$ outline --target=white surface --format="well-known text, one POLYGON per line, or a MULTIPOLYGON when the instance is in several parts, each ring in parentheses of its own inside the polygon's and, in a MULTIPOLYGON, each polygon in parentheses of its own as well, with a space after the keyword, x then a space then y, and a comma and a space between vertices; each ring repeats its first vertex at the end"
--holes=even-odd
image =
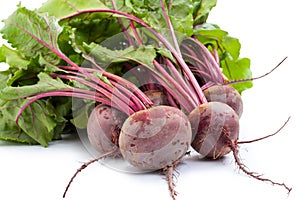
MULTIPOLYGON (((178 167, 179 175, 176 189, 179 193, 178 200, 211 199, 229 199, 233 200, 248 199, 296 200, 300 198, 300 173, 298 144, 300 127, 299 104, 299 61, 299 16, 296 0, 254 0, 250 1, 230 0, 219 0, 218 5, 213 11, 209 20, 218 24, 232 35, 240 38, 242 45, 242 55, 251 58, 253 75, 257 76, 263 74, 272 68, 287 55, 289 59, 278 69, 266 78, 254 82, 254 87, 243 93, 244 105, 245 109, 241 121, 241 140, 254 138, 269 134, 278 129, 290 115, 291 119, 287 126, 276 136, 264 141, 241 146, 241 157, 250 170, 265 174, 265 176, 280 182, 284 182, 294 188, 288 197, 283 188, 249 178, 237 170, 231 155, 219 161, 200 161, 192 160, 186 161, 178 167)), ((73 136, 61 141, 54 142, 47 148, 36 146, 26 146, 0 142, 0 199, 8 200, 13 199, 62 199, 62 194, 69 179, 82 162, 91 159, 78 137, 73 136)), ((142 174, 137 175, 121 173, 95 163, 80 173, 70 189, 66 199, 129 199, 133 200, 140 199, 148 200, 159 199, 170 199, 166 183, 162 176, 158 174, 142 174)), ((0 19, 6 18, 14 9, 19 0, 0 0, 0 19)), ((23 0, 22 4, 32 8, 40 4, 40 0, 23 0)))

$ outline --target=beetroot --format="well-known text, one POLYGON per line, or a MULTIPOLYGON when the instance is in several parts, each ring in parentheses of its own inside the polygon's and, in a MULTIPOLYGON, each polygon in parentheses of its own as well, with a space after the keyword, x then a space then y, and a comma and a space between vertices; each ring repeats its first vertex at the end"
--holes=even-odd
MULTIPOLYGON (((94 57, 85 55, 86 59, 94 65, 101 75, 101 87, 97 88, 97 101, 112 106, 130 115, 122 125, 118 144, 116 143, 118 134, 108 132, 108 147, 115 147, 119 144, 120 151, 124 159, 137 168, 149 170, 157 170, 161 169, 165 172, 172 198, 175 199, 176 194, 174 190, 173 171, 176 165, 187 152, 191 143, 194 149, 206 157, 216 159, 233 152, 237 165, 247 174, 260 180, 261 178, 248 171, 240 161, 238 155, 239 116, 241 115, 241 105, 232 108, 222 102, 224 100, 210 99, 221 102, 208 102, 193 72, 205 77, 205 87, 215 84, 224 84, 224 78, 218 66, 214 62, 213 66, 204 64, 196 57, 191 58, 198 67, 190 66, 183 57, 170 20, 166 17, 168 26, 172 37, 171 42, 158 33, 142 20, 117 10, 99 10, 78 12, 76 15, 86 12, 90 14, 94 12, 101 12, 117 14, 131 21, 131 32, 136 40, 137 44, 130 42, 134 38, 128 37, 129 44, 134 46, 136 52, 145 45, 136 28, 134 22, 145 27, 148 33, 152 34, 159 42, 159 47, 164 46, 173 57, 161 52, 155 52, 150 60, 137 57, 117 56, 117 60, 127 58, 133 65, 127 68, 130 69, 138 64, 143 70, 151 72, 151 78, 165 90, 167 98, 171 106, 161 106, 165 100, 158 96, 143 93, 133 85, 127 82, 120 77, 105 72, 94 57), (116 97, 113 104, 109 101, 116 90, 116 97), (175 107, 180 107, 186 113, 190 113, 189 118, 180 110, 175 107), (207 68, 211 73, 205 73, 207 68), (238 114, 233 109, 237 110, 238 114)), ((79 172, 90 164, 104 158, 115 155, 116 151, 113 150, 83 165, 73 177, 79 172)), ((166 16, 165 3, 161 0, 161 8, 166 16)), ((118 123, 110 123, 111 127, 120 127, 118 123)), ((205 51, 206 57, 211 58, 210 51, 205 51)), ((99 84, 90 73, 90 79, 99 84)), ((269 179, 263 179, 277 185, 269 179)), ((85 84, 84 80, 78 80, 85 84)), ((91 87, 96 85, 87 84, 91 87)), ((140 49, 145 50, 149 47, 140 49)))
MULTIPOLYGON (((105 153, 110 152, 114 149, 119 146, 118 142, 121 129, 124 122, 128 116, 122 112, 112 107, 108 106, 104 104, 99 104, 94 108, 89 117, 87 126, 87 130, 88 138, 91 144, 94 149, 101 153, 105 153)), ((167 105, 167 99, 163 92, 159 90, 149 90, 144 92, 148 97, 154 105, 167 105)))
POLYGON ((241 96, 236 89, 232 87, 229 85, 214 85, 204 90, 203 92, 207 100, 207 101, 212 102, 210 101, 215 101, 224 103, 228 105, 237 113, 239 117, 241 117, 243 110, 243 104, 241 96))
POLYGON ((191 123, 192 130, 194 138, 192 144, 191 144, 194 149, 206 158, 214 159, 218 159, 231 152, 232 152, 236 163, 240 170, 246 174, 258 180, 268 182, 274 185, 278 185, 284 187, 289 193, 292 189, 284 183, 279 183, 267 178, 263 178, 262 175, 249 171, 246 167, 241 161, 239 157, 239 148, 238 144, 245 143, 249 143, 261 140, 269 137, 275 135, 273 134, 265 137, 250 141, 242 142, 238 142, 239 132, 239 117, 231 107, 224 103, 218 102, 209 102, 199 106, 190 113, 188 117, 191 123))
POLYGON ((131 163, 132 165, 142 169, 151 169, 155 170, 162 169, 175 164, 185 155, 190 146, 192 135, 190 123, 186 115, 176 108, 167 106, 158 106, 145 110, 139 111, 129 117, 124 123, 122 127, 119 142, 120 150, 125 160, 131 163))
POLYGON ((105 153, 110 152, 118 146, 118 140, 121 128, 123 123, 127 117, 125 114, 112 107, 102 104, 100 104, 94 108, 89 117, 87 127, 88 138, 90 142, 94 149, 101 153, 105 153))
POLYGON ((237 142, 239 134, 239 119, 237 115, 233 109, 227 105, 223 103, 217 102, 208 102, 208 103, 200 105, 189 114, 189 119, 191 123, 194 139, 192 143, 192 147, 198 152, 205 157, 210 158, 216 159, 223 156, 227 154, 231 151, 231 144, 235 144, 237 142))

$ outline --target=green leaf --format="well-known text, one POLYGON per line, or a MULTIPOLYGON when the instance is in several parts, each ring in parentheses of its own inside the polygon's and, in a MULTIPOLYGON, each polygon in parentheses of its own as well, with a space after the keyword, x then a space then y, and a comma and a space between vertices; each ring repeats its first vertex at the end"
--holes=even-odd
POLYGON ((112 87, 114 87, 107 77, 105 76, 103 76, 103 74, 99 72, 94 72, 96 73, 92 73, 94 74, 92 75, 96 77, 102 81, 106 84, 112 87))
POLYGON ((45 73, 41 73, 38 75, 39 81, 37 84, 19 87, 12 87, 12 86, 4 88, 0 93, 0 99, 5 100, 13 100, 23 98, 37 94, 45 92, 54 91, 59 90, 70 89, 71 87, 65 84, 59 79, 54 79, 47 74, 45 73))
MULTIPOLYGON (((72 105, 72 97, 52 97, 47 101, 49 101, 48 104, 51 104, 54 108, 56 111, 56 115, 59 116, 67 116, 71 113, 72 105)), ((58 121, 60 121, 59 119, 58 121)))
POLYGON ((144 64, 148 66, 153 66, 153 62, 156 57, 156 51, 154 47, 152 46, 142 46, 132 51, 128 52, 128 53, 121 56, 121 58, 125 59, 125 61, 128 60, 128 61, 133 60, 131 61, 136 61, 139 63, 144 64))
POLYGON ((150 46, 142 46, 137 49, 136 49, 132 46, 129 47, 122 50, 111 50, 107 48, 100 45, 94 44, 90 44, 92 45, 85 45, 86 50, 89 55, 90 56, 94 57, 98 64, 105 69, 107 67, 111 64, 114 63, 118 63, 130 61, 136 61, 139 63, 144 63, 150 66, 154 65, 153 64, 153 61, 156 56, 156 51, 154 47, 150 46))
MULTIPOLYGON (((27 72, 28 71, 24 71, 23 69, 19 69, 21 70, 18 70, 11 74, 11 76, 7 81, 7 86, 11 86, 18 80, 23 77, 27 77, 25 78, 29 79, 33 78, 32 74, 27 72)), ((17 85, 19 85, 18 83, 17 85)))
POLYGON ((1 121, 0 132, 0 138, 13 141, 24 142, 31 144, 39 143, 44 146, 48 146, 48 142, 52 140, 54 133, 54 128, 56 127, 56 123, 53 117, 53 113, 51 108, 47 106, 45 102, 41 100, 36 101, 26 108, 22 114, 19 119, 19 126, 16 125, 15 120, 16 116, 22 105, 23 105, 28 101, 23 99, 8 101, 0 107, 0 117, 1 121), (13 131, 10 133, 7 131, 9 130, 13 131))
POLYGON ((9 71, 11 71, 11 74, 7 82, 7 86, 18 86, 31 85, 36 83, 37 81, 37 74, 38 72, 43 70, 43 69, 38 63, 38 58, 36 57, 34 57, 32 58, 26 62, 27 66, 25 68, 25 64, 24 62, 24 67, 20 68, 20 69, 16 67, 17 68, 11 67, 10 66, 9 71))
POLYGON ((81 65, 84 59, 82 57, 80 53, 81 53, 80 47, 78 47, 78 45, 76 42, 76 34, 75 36, 76 29, 71 27, 67 25, 63 25, 63 30, 59 36, 57 41, 59 45, 60 50, 71 60, 79 66, 81 65))
POLYGON ((1 122, 0 129, 0 139, 25 143, 32 144, 36 144, 38 143, 44 146, 47 146, 49 141, 59 138, 64 128, 67 121, 63 116, 68 114, 71 109, 71 102, 64 103, 56 101, 50 101, 50 99, 44 100, 38 100, 29 105, 22 113, 19 119, 19 126, 17 126, 15 121, 17 114, 21 108, 29 99, 22 98, 33 95, 49 91, 72 88, 66 85, 59 79, 52 79, 47 73, 41 73, 38 75, 39 81, 37 84, 20 87, 4 87, 0 92, 0 118, 1 122), (69 110, 67 110, 67 105, 69 105, 69 110), (65 106, 62 110, 61 106, 65 106))
POLYGON ((42 55, 46 61, 55 65, 60 62, 60 51, 57 43, 57 39, 62 29, 58 24, 58 20, 56 18, 47 16, 46 14, 40 15, 23 7, 19 7, 8 19, 4 20, 5 25, 1 31, 4 39, 8 40, 8 42, 12 44, 12 47, 17 48, 18 52, 24 57, 29 58, 34 57, 38 54, 42 55))
POLYGON ((194 34, 198 36, 198 38, 201 42, 205 43, 209 41, 215 40, 218 41, 222 41, 224 37, 226 37, 228 34, 229 33, 225 31, 220 29, 220 27, 214 24, 213 24, 206 23, 201 26, 197 28, 194 29, 194 34))
POLYGON ((73 125, 80 129, 85 129, 87 128, 87 124, 89 115, 91 108, 93 108, 95 106, 95 102, 93 101, 85 101, 79 100, 74 103, 77 105, 73 105, 73 119, 70 120, 73 125))
MULTIPOLYGON (((142 19, 150 25, 150 26, 163 35, 167 36, 171 34, 168 32, 161 32, 169 29, 160 5, 160 0, 149 0, 145 1, 135 0, 126 0, 125 5, 132 10, 132 13, 136 16, 142 19)), ((193 32, 193 4, 192 0, 174 0, 172 1, 166 1, 165 6, 167 10, 167 13, 170 19, 175 32, 183 34, 187 36, 191 36, 193 32)))
POLYGON ((26 70, 28 66, 29 62, 29 61, 21 57, 21 56, 17 50, 14 50, 4 45, 0 47, 0 62, 4 62, 8 64, 11 67, 9 68, 22 69, 26 70))
POLYGON ((123 50, 112 50, 108 48, 101 45, 95 44, 97 43, 93 43, 89 45, 85 44, 83 45, 85 53, 86 54, 89 56, 94 57, 97 63, 104 69, 108 67, 112 62, 121 62, 124 60, 122 59, 118 59, 129 52, 134 51, 134 47, 132 47, 132 46, 123 50))
POLYGON ((14 120, 7 119, 3 114, 0 114, 0 122, 1 120, 0 127, 0 139, 8 141, 11 141, 21 143, 32 144, 36 144, 38 143, 34 140, 23 131, 16 124, 14 120))
MULTIPOLYGON (((252 73, 250 69, 250 59, 247 58, 243 58, 238 60, 232 60, 227 57, 221 63, 221 65, 223 69, 223 74, 230 80, 239 80, 243 79, 250 78, 252 77, 252 73)), ((247 81, 249 82, 244 82, 233 84, 232 86, 237 89, 240 93, 245 90, 251 88, 253 84, 252 83, 251 81, 247 81)))
POLYGON ((6 85, 8 86, 12 86, 12 85, 16 86, 31 85, 35 83, 36 83, 37 78, 37 74, 42 71, 44 71, 53 72, 58 71, 57 67, 53 67, 53 65, 52 64, 47 62, 39 53, 33 57, 26 59, 20 54, 18 50, 14 50, 4 45, 0 47, 0 62, 4 62, 8 64, 9 66, 8 71, 7 69, 6 85))
POLYGON ((62 18, 67 16, 79 12, 77 11, 92 9, 97 9, 106 8, 104 4, 101 1, 97 0, 49 0, 43 4, 38 10, 39 12, 44 13, 50 13, 48 14, 54 16, 57 18, 62 18))
POLYGON ((2 91, 6 86, 7 88, 7 82, 9 78, 10 74, 10 72, 8 71, 0 71, 0 91, 2 91))
POLYGON ((20 117, 19 121, 19 125, 26 133, 40 144, 44 146, 48 146, 48 142, 52 141, 52 140, 54 133, 54 128, 56 127, 56 123, 52 116, 53 114, 46 105, 44 101, 42 101, 38 100, 33 103, 26 109, 25 110, 20 117))
MULTIPOLYGON (((83 20, 78 21, 81 23, 76 26, 72 23, 69 24, 73 26, 76 28, 75 36, 76 34, 76 40, 78 44, 82 43, 82 41, 87 41, 87 43, 91 43, 93 42, 98 43, 98 44, 115 35, 122 32, 121 26, 116 18, 112 16, 103 16, 96 13, 93 13, 93 14, 83 20)), ((128 21, 124 21, 123 23, 125 27, 128 26, 129 22, 128 21)))
POLYGON ((212 9, 212 8, 216 6, 217 2, 217 0, 193 0, 194 6, 193 14, 194 18, 194 25, 203 24, 206 20, 208 16, 208 15, 212 9))
POLYGON ((233 60, 237 60, 239 58, 241 45, 238 39, 231 37, 227 36, 229 37, 225 37, 223 41, 222 46, 224 47, 225 51, 229 53, 233 60))
POLYGON ((157 53, 169 59, 174 63, 176 63, 176 61, 174 57, 170 51, 168 49, 164 48, 156 48, 157 53))

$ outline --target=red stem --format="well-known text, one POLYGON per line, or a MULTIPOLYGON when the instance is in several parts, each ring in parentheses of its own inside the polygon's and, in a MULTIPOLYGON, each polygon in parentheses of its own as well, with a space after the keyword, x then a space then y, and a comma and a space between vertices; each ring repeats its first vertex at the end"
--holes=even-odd
MULTIPOLYGON (((122 86, 123 86, 129 89, 129 91, 132 91, 132 94, 136 95, 139 100, 142 101, 145 106, 143 107, 145 108, 153 106, 153 104, 149 98, 134 84, 131 82, 118 76, 111 73, 109 73, 105 71, 96 63, 94 59, 90 57, 85 55, 84 58, 85 58, 93 64, 99 70, 102 75, 106 77, 111 81, 118 83, 117 85, 122 86)), ((94 71, 97 72, 97 70, 94 71)))
POLYGON ((179 84, 187 94, 191 96, 190 97, 194 100, 194 103, 197 99, 197 98, 193 92, 192 92, 190 87, 187 84, 183 78, 183 77, 178 71, 171 61, 170 60, 166 58, 166 63, 170 70, 174 76, 174 79, 179 82, 179 84))
MULTIPOLYGON (((100 93, 107 98, 111 100, 111 103, 119 102, 122 101, 134 110, 136 111, 144 109, 146 109, 146 107, 139 101, 132 101, 137 99, 133 98, 131 100, 132 93, 130 93, 129 91, 129 96, 125 96, 125 95, 117 90, 117 88, 113 88, 108 85, 109 84, 104 83, 100 80, 96 79, 98 80, 97 84, 95 84, 92 82, 85 80, 85 79, 74 76, 66 75, 53 75, 55 76, 63 79, 72 80, 78 81, 78 82, 90 87, 90 88, 94 89, 98 92, 100 93), (113 98, 113 102, 112 100, 113 98)), ((128 95, 128 91, 124 89, 125 94, 127 94, 128 95)), ((123 86, 118 85, 121 87, 123 86)))
POLYGON ((180 56, 182 56, 181 53, 179 46, 174 30, 173 26, 169 17, 166 10, 165 6, 165 2, 164 0, 160 0, 161 8, 163 12, 164 18, 166 22, 168 27, 169 27, 169 29, 172 39, 173 44, 175 48, 175 49, 180 56))
MULTIPOLYGON (((180 94, 177 94, 176 96, 179 101, 180 99, 180 104, 185 108, 187 112, 191 112, 197 105, 193 100, 190 95, 188 95, 181 85, 177 84, 175 81, 163 68, 156 60, 154 60, 154 64, 155 66, 160 72, 164 77, 167 80, 173 85, 180 94), (182 98, 181 96, 182 94, 182 98)), ((170 92, 170 90, 166 90, 169 92, 170 92)))
MULTIPOLYGON (((122 30, 124 33, 129 42, 130 45, 135 46, 135 44, 132 39, 130 35, 125 27, 122 22, 121 18, 117 18, 118 21, 122 29, 122 30)), ((117 10, 117 8, 114 0, 111 0, 112 4, 114 10, 117 10)))
POLYGON ((135 113, 135 111, 130 108, 127 104, 125 104, 121 101, 117 104, 111 104, 111 103, 110 99, 105 98, 94 92, 88 90, 84 90, 73 88, 74 89, 60 90, 54 91, 37 94, 31 97, 27 103, 21 107, 18 113, 17 112, 16 121, 15 119, 17 126, 20 117, 23 112, 29 105, 38 100, 46 97, 57 96, 75 97, 80 98, 88 99, 97 101, 116 108, 117 109, 123 112, 128 115, 135 113))

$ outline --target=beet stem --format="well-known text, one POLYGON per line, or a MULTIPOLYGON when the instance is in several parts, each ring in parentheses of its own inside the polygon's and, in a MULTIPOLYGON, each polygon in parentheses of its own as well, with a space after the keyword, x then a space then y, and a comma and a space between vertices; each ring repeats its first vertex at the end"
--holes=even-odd
POLYGON ((241 170, 247 175, 260 181, 267 182, 272 183, 270 184, 281 186, 285 188, 288 192, 288 195, 291 192, 292 188, 287 186, 285 183, 283 183, 275 182, 267 178, 263 178, 262 175, 263 174, 258 174, 254 172, 251 172, 246 169, 246 167, 241 161, 238 155, 239 153, 238 146, 234 144, 231 144, 230 146, 232 150, 235 161, 240 170, 241 170))
POLYGON ((79 173, 91 164, 92 164, 102 159, 105 159, 110 157, 114 157, 118 155, 119 153, 118 148, 116 148, 114 149, 113 150, 98 157, 97 157, 94 159, 87 162, 83 163, 81 167, 77 169, 77 170, 73 176, 71 178, 64 192, 63 197, 64 199, 73 181, 79 173))
POLYGON ((286 125, 290 119, 292 117, 288 117, 288 118, 282 126, 275 132, 266 136, 259 138, 247 141, 238 141, 237 144, 244 144, 251 143, 263 140, 273 136, 280 132, 286 125))
MULTIPOLYGON (((117 18, 118 22, 119 23, 121 27, 123 32, 128 40, 129 44, 133 46, 136 46, 133 41, 130 35, 122 22, 122 19, 121 18, 117 18)), ((114 10, 117 10, 117 8, 116 4, 114 0, 111 0, 112 5, 114 10)), ((130 22, 131 24, 131 21, 130 22)))
POLYGON ((165 7, 165 2, 164 0, 160 0, 161 7, 164 17, 165 20, 169 29, 172 39, 173 44, 175 49, 180 56, 182 56, 181 53, 177 39, 175 33, 172 23, 168 14, 165 7))
POLYGON ((204 71, 208 72, 210 81, 213 81, 219 83, 223 83, 224 81, 224 77, 220 68, 213 55, 212 54, 202 43, 195 39, 194 40, 188 39, 190 40, 185 40, 185 43, 181 46, 187 51, 184 55, 191 59, 195 62, 195 66, 200 72, 204 71))
POLYGON ((102 97, 97 95, 91 91, 87 90, 83 90, 74 88, 72 89, 63 90, 59 90, 48 92, 40 93, 35 95, 30 98, 27 103, 23 105, 17 114, 15 121, 18 126, 19 126, 19 119, 24 110, 34 102, 37 100, 47 97, 56 96, 74 97, 86 99, 94 100, 111 106, 115 106, 115 108, 120 110, 129 115, 133 114, 135 111, 130 108, 127 104, 123 104, 123 102, 119 102, 119 106, 118 104, 114 105, 115 104, 112 105, 108 98, 104 98, 102 97))
POLYGON ((116 87, 118 86, 120 87, 122 85, 127 88, 131 91, 133 92, 133 94, 132 98, 137 98, 135 97, 139 98, 138 102, 139 101, 143 101, 141 102, 145 105, 142 105, 144 110, 145 109, 149 107, 153 106, 153 104, 147 96, 135 85, 131 82, 116 75, 111 73, 109 73, 104 70, 97 64, 93 58, 86 55, 83 55, 83 57, 92 63, 102 74, 102 75, 107 77, 108 79, 117 83, 119 83, 115 85, 116 87), (136 97, 134 96, 136 95, 136 97))
POLYGON ((190 97, 191 98, 196 102, 197 96, 192 92, 191 88, 187 83, 183 78, 183 77, 176 68, 171 61, 167 58, 166 57, 166 61, 168 68, 169 68, 173 75, 175 80, 177 81, 184 91, 186 91, 190 97))
MULTIPOLYGON (((180 94, 176 96, 178 100, 181 99, 182 99, 180 95, 182 95, 184 100, 188 101, 186 102, 188 103, 182 103, 186 101, 180 100, 182 101, 180 101, 182 105, 186 108, 188 112, 191 112, 197 105, 192 98, 193 97, 189 95, 186 90, 184 90, 183 86, 177 83, 177 81, 181 82, 179 83, 184 83, 184 81, 182 81, 176 80, 170 76, 156 60, 154 60, 154 65, 164 77, 168 81, 174 86, 179 93, 180 94)), ((175 66, 169 65, 169 66, 170 68, 175 66)), ((176 78, 180 78, 179 74, 176 78)), ((172 71, 175 72, 175 70, 172 71)), ((168 64, 170 64, 169 62, 168 64)))
POLYGON ((102 75, 108 78, 111 84, 110 85, 102 81, 98 78, 92 75, 92 73, 96 73, 100 71, 92 69, 85 68, 81 68, 80 71, 76 72, 70 71, 70 70, 77 70, 72 67, 65 66, 61 66, 60 68, 69 70, 68 74, 69 73, 77 76, 73 76, 67 75, 51 75, 54 77, 58 77, 69 80, 75 80, 98 91, 109 99, 113 96, 117 99, 126 103, 130 105, 135 111, 148 108, 146 107, 151 103, 150 100, 145 99, 145 95, 141 97, 138 93, 139 90, 137 88, 129 87, 128 81, 127 83, 121 78, 114 75, 114 79, 110 73, 105 72, 101 69, 102 75), (84 79, 83 78, 89 78, 91 81, 84 79), (117 88, 118 89, 122 92, 118 92, 117 88), (81 78, 77 77, 78 76, 83 77, 81 78))

